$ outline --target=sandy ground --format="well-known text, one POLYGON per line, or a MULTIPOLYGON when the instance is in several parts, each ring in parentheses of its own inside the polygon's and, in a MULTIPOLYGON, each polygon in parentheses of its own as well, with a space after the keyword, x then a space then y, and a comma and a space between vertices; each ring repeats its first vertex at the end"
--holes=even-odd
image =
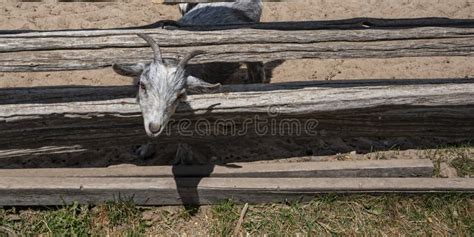
MULTIPOLYGON (((41 3, 18 3, 12 0, 2 0, 6 2, 0 8, 0 29, 37 29, 46 30, 57 29, 106 28, 144 25, 163 19, 178 19, 180 15, 176 6, 157 4, 147 1, 121 1, 114 3, 56 3, 56 1, 48 0, 41 3)), ((301 80, 362 79, 407 78, 455 78, 474 77, 473 59, 460 57, 438 57, 432 58, 370 59, 320 60, 298 60, 285 62, 274 69, 272 81, 277 82, 301 80)), ((367 0, 363 1, 347 0, 336 1, 318 0, 297 0, 281 3, 265 3, 262 21, 330 20, 358 17, 400 18, 427 17, 474 18, 474 1, 468 0, 434 1, 430 0, 401 0, 397 1, 387 0, 367 0)), ((128 79, 114 74, 110 69, 85 71, 34 73, 0 73, 0 87, 63 85, 122 85, 132 83, 128 79)))
MULTIPOLYGON (((39 3, 21 3, 11 0, 2 0, 0 7, 0 29, 39 29, 44 30, 90 28, 107 28, 145 25, 164 19, 178 19, 179 13, 176 6, 155 4, 150 1, 120 1, 116 3, 60 3, 50 0, 39 3)), ((287 61, 274 68, 272 82, 307 80, 374 79, 423 78, 457 78, 474 77, 474 59, 462 57, 438 57, 434 58, 361 59, 329 60, 303 60, 287 61)), ((341 0, 337 1, 319 0, 296 0, 282 3, 265 3, 262 21, 331 20, 359 17, 402 18, 426 17, 474 18, 474 0, 452 0, 448 1, 434 0, 363 0, 341 0)), ((111 69, 65 72, 19 73, 0 73, 0 87, 50 86, 55 85, 122 85, 131 83, 130 79, 116 75, 111 69)), ((280 144, 273 153, 282 157, 301 156, 313 154, 332 154, 354 150, 366 152, 376 147, 382 148, 402 143, 405 138, 395 138, 389 141, 374 141, 361 138, 360 139, 328 141, 313 141, 304 145, 291 142, 280 144)), ((116 148, 110 150, 94 151, 80 155, 68 155, 66 159, 51 161, 56 166, 85 166, 79 164, 79 160, 87 166, 104 166, 124 162, 139 164, 158 164, 154 161, 138 161, 126 154, 117 155, 116 148), (106 157, 102 160, 93 160, 96 156, 106 157)), ((46 164, 37 160, 21 159, 17 164, 39 167, 46 164)), ((427 144, 422 141, 418 143, 409 143, 405 148, 411 148, 427 144)), ((437 142, 430 141, 428 146, 434 146, 437 142)), ((5 163, 11 167, 13 159, 5 163)), ((247 146, 260 146, 258 142, 247 146)), ((267 159, 273 154, 265 154, 267 159)))

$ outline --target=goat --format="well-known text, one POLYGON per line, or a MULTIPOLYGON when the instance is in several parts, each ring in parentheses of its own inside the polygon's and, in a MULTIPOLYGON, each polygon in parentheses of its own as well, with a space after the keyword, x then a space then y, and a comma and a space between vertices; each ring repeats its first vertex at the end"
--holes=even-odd
MULTIPOLYGON (((149 35, 139 34, 152 48, 154 55, 153 60, 150 64, 120 65, 113 64, 114 71, 122 75, 138 78, 139 89, 137 98, 144 120, 144 125, 147 136, 156 137, 162 133, 180 101, 184 101, 188 91, 206 91, 215 89, 240 67, 240 63, 211 63, 195 65, 186 65, 190 59, 204 52, 195 51, 183 57, 180 61, 162 58, 159 46, 149 35)), ((259 22, 262 10, 262 0, 238 0, 235 2, 215 3, 181 4, 179 6, 183 16, 178 20, 177 25, 195 26, 237 24, 259 22)), ((247 66, 248 70, 248 81, 254 83, 265 83, 265 76, 262 62, 248 62, 247 66)))
MULTIPOLYGON (((256 23, 260 21, 263 5, 261 0, 238 0, 234 2, 208 3, 200 3, 202 4, 192 3, 180 4, 179 6, 182 16, 177 23, 179 25, 194 26, 219 25, 227 25, 247 23, 256 23)), ((190 65, 187 71, 192 75, 212 83, 222 83, 241 67, 239 63, 206 63, 208 64, 190 65)), ((267 83, 262 62, 246 62, 247 70, 247 78, 246 83, 267 83)))
POLYGON ((185 67, 189 60, 198 55, 204 53, 201 51, 193 51, 178 62, 175 60, 165 60, 162 58, 159 46, 150 36, 143 34, 137 35, 145 40, 152 48, 154 54, 153 61, 147 65, 142 63, 131 66, 127 66, 113 65, 113 69, 120 74, 135 77, 139 77, 138 81, 139 89, 137 98, 144 120, 145 130, 148 136, 152 137, 156 137, 162 133, 171 116, 175 113, 176 108, 179 102, 185 100, 186 96, 187 90, 202 90, 219 87, 221 84, 212 84, 205 82, 198 78, 187 74, 185 67))

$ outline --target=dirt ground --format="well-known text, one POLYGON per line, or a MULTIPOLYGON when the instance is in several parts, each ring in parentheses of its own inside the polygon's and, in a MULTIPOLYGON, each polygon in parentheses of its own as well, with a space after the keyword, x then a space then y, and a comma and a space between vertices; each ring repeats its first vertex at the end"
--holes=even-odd
MULTIPOLYGON (((21 3, 11 0, 1 0, 5 2, 0 7, 0 29, 30 29, 39 30, 122 27, 144 25, 164 19, 179 19, 178 6, 157 4, 150 1, 128 0, 103 3, 58 3, 52 0, 47 0, 40 3, 21 3)), ((391 79, 450 78, 474 78, 474 59, 466 57, 426 57, 422 58, 319 60, 297 60, 284 62, 273 70, 272 82, 311 80, 391 79)), ((430 17, 474 18, 474 0, 453 0, 447 1, 435 0, 367 0, 363 1, 349 0, 330 1, 326 0, 297 0, 285 2, 264 2, 262 22, 277 21, 330 20, 360 17, 399 18, 430 17)), ((131 84, 131 80, 117 75, 110 69, 64 72, 8 73, 0 73, 0 88, 65 85, 122 85, 131 84)), ((352 140, 314 141, 324 145, 316 146, 308 150, 307 146, 285 143, 275 148, 275 152, 284 157, 290 157, 294 155, 329 154, 354 150, 365 152, 377 147, 381 149, 405 142, 404 138, 376 141, 361 138, 352 140), (298 150, 298 152, 288 152, 288 150, 298 150)), ((84 162, 90 162, 96 167, 118 162, 132 162, 133 157, 116 156, 113 151, 105 150, 84 154, 80 158, 89 157, 84 162), (112 157, 107 162, 92 160, 94 156, 112 157)), ((402 147, 411 148, 426 145, 433 148, 438 140, 428 140, 418 139, 418 143, 410 143, 402 147)), ((52 162, 57 166, 80 166, 76 158, 61 162, 52 162)), ((36 164, 30 160, 22 160, 18 164, 36 164)), ((259 146, 258 142, 249 146, 259 146)))
MULTIPOLYGON (((176 19, 180 17, 177 6, 152 3, 152 1, 125 0, 105 3, 58 3, 52 0, 46 0, 41 3, 21 3, 11 0, 1 0, 7 2, 0 7, 0 29, 35 29, 39 30, 122 27, 144 25, 164 19, 176 19)), ((272 82, 312 80, 369 79, 402 78, 457 78, 474 77, 473 59, 460 57, 438 57, 434 58, 367 59, 321 60, 303 60, 287 61, 275 68, 273 74, 272 82)), ((474 18, 474 1, 468 0, 435 1, 431 0, 401 0, 397 1, 387 0, 367 0, 363 1, 347 0, 334 1, 320 0, 298 0, 285 2, 264 2, 262 22, 277 21, 328 20, 362 17, 397 18, 429 17, 474 18)), ((44 86, 53 85, 122 85, 132 83, 129 79, 117 75, 110 69, 67 72, 15 73, 0 73, 0 87, 44 86)))

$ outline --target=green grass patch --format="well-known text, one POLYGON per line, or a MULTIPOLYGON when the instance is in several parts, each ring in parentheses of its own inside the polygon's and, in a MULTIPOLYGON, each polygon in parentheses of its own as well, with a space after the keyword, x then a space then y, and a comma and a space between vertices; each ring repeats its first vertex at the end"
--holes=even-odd
MULTIPOLYGON (((433 194, 411 195, 392 194, 370 195, 359 195, 321 195, 308 202, 291 202, 283 204, 250 205, 242 226, 242 232, 257 236, 267 234, 271 236, 293 236, 297 233, 308 236, 319 235, 367 235, 371 236, 394 235, 424 236, 428 235, 441 236, 451 235, 458 236, 474 236, 474 194, 433 194)), ((230 201, 226 201, 207 207, 191 210, 180 207, 154 207, 142 208, 135 206, 132 201, 107 202, 94 207, 75 204, 58 208, 24 209, 9 208, 0 210, 0 236, 7 236, 12 233, 23 235, 35 235, 39 234, 61 236, 107 235, 136 236, 147 234, 166 236, 188 235, 228 236, 232 233, 239 218, 243 205, 230 201)))
POLYGON ((469 143, 463 144, 448 146, 444 146, 434 149, 425 150, 423 156, 432 160, 434 164, 435 168, 434 172, 435 176, 439 177, 441 170, 441 163, 445 163, 456 170, 458 176, 463 177, 474 177, 474 147, 469 143))
POLYGON ((474 175, 474 157, 460 157, 456 158, 451 161, 451 165, 457 170, 459 176, 463 176, 461 177, 468 176, 473 177, 474 175))
MULTIPOLYGON (((472 196, 447 194, 445 195, 423 195, 419 196, 389 195, 372 196, 368 195, 326 195, 319 197, 308 203, 290 203, 286 205, 261 205, 250 208, 244 223, 245 230, 249 233, 257 235, 268 234, 272 236, 289 235, 296 233, 307 235, 318 235, 322 233, 330 235, 419 235, 455 235, 472 236, 474 225, 472 196)), ((215 211, 220 210, 219 216, 225 216, 233 220, 226 222, 231 226, 238 218, 236 214, 240 207, 227 203, 222 206, 214 208, 215 211)), ((229 227, 219 229, 224 231, 223 236, 229 234, 229 227)), ((227 225, 220 223, 220 227, 227 225)))
POLYGON ((22 235, 29 235, 44 234, 54 236, 84 236, 93 234, 100 235, 115 233, 125 234, 129 236, 145 232, 145 224, 141 219, 141 211, 130 201, 107 202, 106 203, 93 207, 86 205, 75 204, 54 208, 38 208, 18 209, 14 208, 4 209, 0 209, 0 236, 14 233, 22 235))

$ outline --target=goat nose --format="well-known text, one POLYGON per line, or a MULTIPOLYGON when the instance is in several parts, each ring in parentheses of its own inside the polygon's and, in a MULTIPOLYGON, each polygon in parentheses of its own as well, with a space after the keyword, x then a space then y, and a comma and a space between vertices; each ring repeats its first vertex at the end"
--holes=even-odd
POLYGON ((149 130, 153 133, 157 133, 159 132, 161 127, 160 124, 156 123, 150 123, 149 126, 149 130))

